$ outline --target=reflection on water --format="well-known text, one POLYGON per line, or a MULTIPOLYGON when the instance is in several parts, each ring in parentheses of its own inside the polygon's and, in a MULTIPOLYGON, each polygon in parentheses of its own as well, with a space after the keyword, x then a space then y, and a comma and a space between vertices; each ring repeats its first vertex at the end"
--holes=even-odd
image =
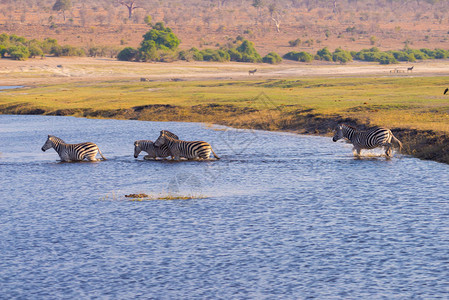
POLYGON ((449 215, 447 189, 449 182, 449 166, 398 155, 389 161, 382 157, 353 158, 350 145, 334 142, 329 138, 244 130, 213 130, 200 124, 81 119, 64 117, 4 116, 0 117, 0 227, 0 276, 2 298, 86 298, 101 297, 127 299, 141 298, 172 299, 197 298, 276 298, 280 299, 325 298, 444 298, 448 297, 449 215), (133 158, 133 141, 140 139, 156 139, 160 129, 167 129, 187 140, 207 140, 222 159, 218 161, 195 162, 143 161, 143 154, 137 160, 133 158), (96 143, 108 160, 96 163, 58 163, 58 156, 52 148, 44 153, 40 149, 50 133, 72 143, 90 141, 96 143), (200 195, 199 199, 130 201, 123 195, 144 192, 150 195, 200 195))

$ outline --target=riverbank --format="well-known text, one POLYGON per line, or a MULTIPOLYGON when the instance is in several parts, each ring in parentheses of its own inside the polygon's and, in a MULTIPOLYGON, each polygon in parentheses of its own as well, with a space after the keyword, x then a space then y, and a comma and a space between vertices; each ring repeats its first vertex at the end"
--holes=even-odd
MULTIPOLYGON (((53 58, 49 60, 34 60, 23 62, 7 62, 12 65, 1 68, 2 84, 26 85, 22 89, 0 91, 0 114, 34 114, 72 116, 92 118, 108 118, 163 121, 201 122, 227 125, 232 127, 295 132, 305 134, 331 135, 337 123, 344 122, 360 127, 383 126, 390 128, 404 144, 403 153, 423 159, 449 163, 449 107, 447 95, 443 95, 449 76, 445 72, 449 67, 449 61, 417 63, 413 72, 390 73, 391 67, 371 64, 327 65, 283 64, 275 66, 246 64, 220 64, 208 63, 156 64, 128 63, 94 59, 65 59, 61 61, 53 58), (246 75, 249 69, 259 69, 255 76, 246 75)), ((403 64, 394 68, 404 68, 403 64)))

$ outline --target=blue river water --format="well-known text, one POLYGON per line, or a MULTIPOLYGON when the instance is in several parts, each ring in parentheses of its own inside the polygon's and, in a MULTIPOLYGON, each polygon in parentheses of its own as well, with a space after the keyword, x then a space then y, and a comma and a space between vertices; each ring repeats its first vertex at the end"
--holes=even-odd
POLYGON ((65 117, 0 115, 0 299, 310 299, 422 299, 449 298, 449 166, 397 154, 390 161, 372 154, 362 159, 354 159, 349 144, 332 142, 332 138, 248 130, 241 130, 195 123, 149 122, 126 120, 100 120, 65 117), (218 161, 147 161, 133 158, 133 141, 140 139, 155 140, 162 129, 170 130, 184 140, 207 140, 222 159, 218 161), (96 143, 108 160, 91 163, 61 163, 55 150, 40 151, 49 133, 72 143, 90 141, 96 143), (137 201, 124 196, 132 193, 144 193, 155 196, 194 196, 187 200, 151 200, 137 201))

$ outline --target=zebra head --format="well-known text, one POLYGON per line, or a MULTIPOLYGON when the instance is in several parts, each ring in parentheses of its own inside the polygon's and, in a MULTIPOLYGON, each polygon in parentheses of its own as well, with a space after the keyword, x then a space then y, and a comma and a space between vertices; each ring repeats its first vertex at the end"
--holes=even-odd
POLYGON ((179 140, 179 137, 173 133, 167 130, 162 130, 161 133, 163 132, 165 135, 171 138, 179 140))
POLYGON ((53 147, 57 144, 61 142, 62 140, 54 136, 50 135, 48 135, 47 141, 45 143, 42 147, 41 150, 45 152, 47 150, 53 147))
POLYGON ((164 144, 166 143, 167 136, 166 131, 162 130, 160 133, 160 135, 156 141, 154 142, 154 146, 159 147, 160 147, 164 144))
POLYGON ((337 142, 338 140, 343 138, 344 137, 343 132, 343 125, 339 124, 336 129, 336 131, 333 137, 333 142, 337 142))
POLYGON ((136 159, 142 150, 140 144, 141 141, 135 141, 134 144, 134 156, 136 159))

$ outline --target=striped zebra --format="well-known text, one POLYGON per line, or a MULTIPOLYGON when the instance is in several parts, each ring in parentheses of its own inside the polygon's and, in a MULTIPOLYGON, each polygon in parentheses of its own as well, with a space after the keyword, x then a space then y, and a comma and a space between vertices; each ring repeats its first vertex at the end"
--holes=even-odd
MULTIPOLYGON (((166 145, 162 145, 161 147, 158 147, 154 145, 153 141, 149 140, 138 140, 134 142, 135 149, 134 147, 134 157, 137 158, 141 151, 144 151, 148 153, 144 157, 144 159, 148 160, 152 159, 156 159, 157 157, 164 158, 171 156, 172 158, 171 153, 166 145)), ((167 136, 169 136, 175 139, 179 139, 179 137, 171 132, 167 130, 163 130, 167 136)))
POLYGON ((206 142, 202 141, 185 141, 173 138, 167 135, 166 131, 161 131, 160 135, 153 145, 160 147, 163 145, 167 145, 168 148, 175 160, 180 160, 181 156, 188 159, 199 159, 197 158, 206 159, 210 159, 211 151, 216 159, 220 159, 214 152, 210 144, 206 142))
POLYGON ((137 158, 141 151, 144 151, 148 153, 143 158, 147 160, 152 159, 156 159, 157 157, 164 158, 171 156, 171 153, 166 145, 162 145, 161 147, 158 147, 154 145, 153 141, 149 140, 138 140, 134 142, 134 157, 137 158))
POLYGON ((59 154, 61 161, 65 162, 76 161, 81 161, 85 159, 92 161, 97 161, 96 154, 99 153, 103 160, 107 159, 104 157, 96 144, 89 142, 82 143, 76 144, 67 144, 61 139, 52 135, 48 135, 48 139, 42 147, 42 151, 45 151, 53 147, 58 154, 59 154))
POLYGON ((339 139, 346 138, 353 144, 354 148, 353 149, 354 155, 360 156, 361 149, 372 149, 378 147, 384 147, 386 156, 391 158, 392 154, 392 148, 393 146, 391 142, 393 141, 399 145, 399 149, 402 149, 402 144, 393 134, 390 129, 379 127, 374 127, 369 129, 365 131, 360 131, 353 127, 345 124, 341 124, 337 126, 336 132, 332 140, 336 143, 339 139))

